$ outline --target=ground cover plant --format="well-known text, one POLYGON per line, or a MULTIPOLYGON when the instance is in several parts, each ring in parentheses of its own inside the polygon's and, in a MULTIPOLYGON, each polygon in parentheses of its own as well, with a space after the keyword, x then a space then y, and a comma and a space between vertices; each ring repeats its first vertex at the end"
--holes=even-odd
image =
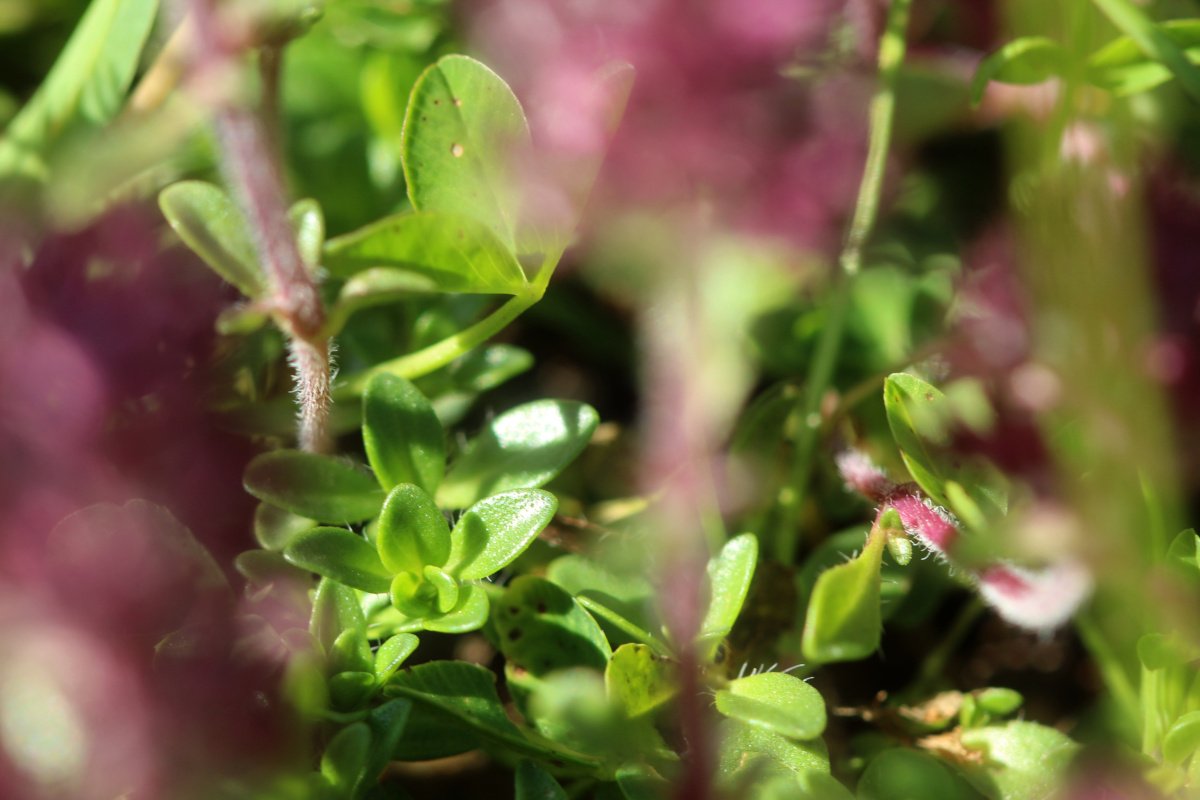
POLYGON ((460 0, 0 0, 0 778, 3 798, 751 798, 1012 800, 1200 797, 1200 539, 1196 534, 1200 366, 1200 22, 1187 2, 987 0, 460 0))

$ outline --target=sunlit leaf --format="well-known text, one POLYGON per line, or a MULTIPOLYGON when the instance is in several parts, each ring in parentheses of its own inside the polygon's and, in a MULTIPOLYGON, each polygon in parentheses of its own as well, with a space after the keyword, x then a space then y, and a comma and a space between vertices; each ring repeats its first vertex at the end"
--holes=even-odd
POLYGON ((882 626, 880 607, 881 565, 884 540, 883 535, 870 535, 862 553, 852 561, 828 569, 820 574, 809 602, 802 639, 802 647, 805 658, 816 663, 855 660, 868 657, 878 648, 882 626))
POLYGON ((428 211, 396 215, 330 241, 325 245, 324 262, 333 274, 347 276, 371 269, 384 268, 400 269, 428 278, 440 291, 479 294, 519 294, 526 289, 526 279, 516 258, 488 227, 469 217, 447 211, 433 212, 428 211))
POLYGON ((1000 726, 992 726, 964 731, 961 737, 963 745, 969 749, 982 751, 984 762, 982 767, 970 766, 963 769, 966 778, 983 793, 1006 800, 1043 800, 1054 795, 1069 764, 1080 746, 1058 730, 1031 722, 1014 721, 1000 726))
POLYGON ((520 185, 514 172, 518 165, 514 162, 530 149, 530 133, 520 103, 504 81, 486 66, 466 56, 447 55, 426 70, 414 85, 405 119, 402 141, 402 162, 412 206, 422 211, 445 211, 468 215, 490 227, 509 251, 515 249, 517 222, 520 211, 520 185))
POLYGON ((793 739, 811 739, 820 735, 826 726, 825 702, 816 690, 800 678, 783 673, 767 672, 733 680, 727 686, 716 693, 716 709, 724 715, 793 739))
POLYGON ((481 579, 491 575, 509 564, 527 548, 552 519, 557 507, 557 499, 548 492, 531 489, 519 489, 494 495, 476 503, 461 515, 450 534, 451 551, 444 570, 464 581, 481 579))
POLYGON ((701 626, 700 637, 712 649, 731 631, 746 599, 754 574, 758 553, 757 538, 752 534, 746 533, 729 540, 706 567, 711 589, 711 596, 709 608, 701 626))
POLYGON ((647 645, 633 643, 623 645, 614 651, 605 670, 605 683, 609 696, 614 699, 628 718, 637 717, 652 711, 669 701, 678 692, 677 677, 674 667, 668 659, 658 655, 647 645))
POLYGON ((438 492, 439 505, 460 509, 490 494, 510 489, 540 487, 553 478, 582 452, 598 425, 599 417, 593 408, 583 403, 557 400, 541 400, 519 406, 497 417, 471 443, 464 454, 452 464, 438 492))

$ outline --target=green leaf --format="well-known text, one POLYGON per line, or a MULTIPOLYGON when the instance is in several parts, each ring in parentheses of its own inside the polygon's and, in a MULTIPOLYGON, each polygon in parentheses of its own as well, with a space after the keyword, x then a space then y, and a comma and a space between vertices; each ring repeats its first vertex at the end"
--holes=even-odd
POLYGON ((1187 529, 1178 534, 1172 541, 1168 548, 1165 561, 1173 568, 1192 579, 1199 577, 1200 569, 1200 535, 1197 535, 1194 529, 1187 529))
POLYGON ((256 251, 243 217, 236 203, 220 187, 202 181, 183 181, 170 186, 159 194, 159 205, 164 215, 180 239, 220 276, 249 298, 259 298, 268 291, 267 281, 259 266, 256 251))
POLYGON ((79 129, 98 128, 112 119, 124 104, 126 93, 138 67, 142 49, 152 29, 158 6, 157 0, 93 0, 46 78, 30 100, 10 123, 0 141, 0 181, 16 176, 40 181, 46 177, 48 155, 54 144, 67 134, 79 129))
POLYGON ((363 400, 363 439, 368 459, 381 485, 387 490, 403 483, 414 484, 429 493, 433 493, 441 480, 445 467, 444 431, 429 401, 410 381, 392 374, 382 373, 372 377, 366 387, 363 400))
POLYGON ((520 265, 511 251, 487 226, 472 218, 447 210, 398 214, 327 242, 324 253, 325 266, 336 276, 349 276, 374 268, 402 269, 429 279, 440 292, 517 295, 525 291, 528 284, 520 265))
POLYGON ((857 795, 860 800, 926 800, 933 797, 939 800, 981 800, 978 794, 949 768, 931 756, 914 750, 894 748, 885 750, 872 759, 859 781, 857 795))
MULTIPOLYGON (((906 467, 921 489, 936 503, 962 514, 963 520, 977 525, 981 519, 998 518, 1006 512, 1007 492, 1003 478, 996 469, 984 464, 960 464, 958 459, 945 451, 951 427, 959 418, 955 404, 939 389, 912 375, 897 373, 888 377, 884 390, 884 402, 889 425, 906 467)), ((960 396, 973 400, 974 392, 959 392, 960 396)))
POLYGON ((436 592, 436 607, 438 611, 444 614, 449 612, 456 607, 459 601, 460 587, 458 581, 432 564, 424 567, 422 574, 426 581, 434 587, 436 592))
POLYGON ((471 583, 463 585, 460 590, 458 603, 452 610, 440 616, 433 617, 422 621, 422 626, 427 630, 436 632, 458 634, 480 629, 487 622, 490 605, 486 591, 480 585, 471 583))
POLYGON ((444 507, 461 508, 491 494, 510 489, 540 487, 552 479, 581 453, 598 425, 599 417, 593 408, 583 403, 555 400, 541 400, 519 406, 495 418, 452 465, 438 492, 438 503, 444 507))
POLYGON ((274 551, 282 550, 296 534, 314 527, 317 523, 313 520, 298 516, 268 503, 260 503, 256 509, 254 517, 254 534, 256 540, 263 549, 274 551))
MULTIPOLYGON (((1147 91, 1171 80, 1173 76, 1171 71, 1160 63, 1150 59, 1132 38, 1124 36, 1112 41, 1094 53, 1088 62, 1090 81, 1121 96, 1126 96, 1147 91)), ((1192 19, 1167 20, 1156 24, 1158 29, 1183 51, 1188 60, 1194 64, 1200 62, 1200 20, 1192 19)))
POLYGON ((589 614, 562 588, 542 578, 526 575, 515 579, 497 602, 497 611, 493 620, 500 648, 512 666, 538 678, 555 670, 571 667, 587 667, 603 671, 612 653, 604 634, 589 614))
POLYGON ((450 554, 450 529, 444 517, 427 493, 412 484, 400 484, 389 494, 377 523, 377 545, 384 564, 394 573, 405 571, 420 574, 427 565, 440 566, 445 565, 450 554))
POLYGON ((534 763, 524 759, 517 767, 515 781, 515 800, 567 800, 567 794, 553 777, 534 763))
POLYGON ((303 262, 311 272, 315 272, 320 266, 323 245, 325 238, 325 227, 323 214, 319 203, 312 199, 303 199, 296 202, 288 211, 289 220, 296 236, 297 249, 303 262))
POLYGON ((376 681, 373 673, 361 671, 336 671, 328 680, 330 700, 334 709, 340 712, 351 712, 361 709, 376 689, 376 681))
POLYGON ((816 690, 801 679, 784 673, 767 672, 733 680, 727 686, 716 693, 716 709, 724 715, 793 739, 811 739, 821 735, 826 725, 825 701, 816 690))
POLYGON ((418 210, 462 213, 488 225, 510 252, 515 249, 517 222, 520 209, 520 184, 513 172, 519 165, 513 162, 530 150, 530 134, 521 105, 506 83, 486 66, 466 56, 451 55, 441 58, 424 72, 415 84, 408 104, 401 143, 403 168, 411 202, 418 210))
POLYGON ((1043 800, 1054 795, 1068 766, 1080 747, 1068 737, 1055 729, 1030 722, 1014 721, 1001 726, 992 726, 964 731, 961 736, 962 745, 970 749, 983 751, 985 762, 983 767, 963 766, 963 773, 980 792, 1006 800, 1043 800))
POLYGON ((709 650, 714 650, 722 639, 728 635, 740 613, 752 581, 757 561, 758 550, 757 539, 753 534, 744 533, 728 541, 719 554, 708 562, 707 571, 711 589, 711 598, 708 611, 701 626, 700 640, 709 643, 709 650))
POLYGON ((285 549, 285 556, 289 562, 348 586, 374 593, 388 592, 391 585, 391 575, 381 562, 374 548, 360 536, 342 528, 318 527, 300 535, 285 549))
POLYGON ((628 718, 635 718, 659 708, 676 694, 678 687, 676 673, 668 659, 658 655, 648 645, 632 643, 620 646, 612 654, 605 671, 605 684, 610 698, 614 700, 628 718))
POLYGON ((339 731, 327 746, 321 760, 321 772, 329 779, 332 784, 350 796, 357 784, 364 776, 367 764, 371 742, 371 730, 365 722, 355 722, 339 731))
POLYGON ((412 715, 413 705, 409 700, 398 698, 384 703, 370 711, 365 721, 371 732, 371 746, 365 774, 369 779, 380 775, 392 759, 394 753, 412 715))
POLYGON ((252 586, 265 586, 290 581, 305 588, 305 593, 311 577, 307 572, 288 563, 279 552, 256 549, 241 553, 235 558, 234 567, 252 586))
POLYGON ((382 643, 375 654, 374 665, 374 670, 377 681, 382 685, 390 678, 416 649, 419 644, 419 640, 415 635, 408 633, 401 633, 392 636, 382 643))
POLYGON ((371 474, 341 459, 294 450, 280 450, 262 454, 250 462, 243 477, 246 491, 258 498, 301 516, 325 522, 349 523, 369 519, 379 513, 385 494, 371 474))
POLYGON ((830 762, 826 746, 820 738, 803 741, 796 741, 762 727, 728 718, 721 726, 721 739, 718 770, 721 775, 729 777, 751 764, 754 756, 764 757, 797 775, 813 772, 828 774, 830 770, 830 762))
POLYGON ((873 533, 868 538, 864 550, 855 560, 825 570, 818 578, 808 605, 802 639, 802 649, 806 659, 818 663, 855 660, 868 657, 878 648, 882 624, 880 606, 881 564, 885 536, 873 533))
POLYGON ((557 498, 548 492, 534 489, 518 489, 491 496, 474 504, 459 519, 450 534, 451 551, 444 570, 465 582, 485 578, 505 567, 524 551, 550 522, 557 508, 557 498))
POLYGON ((977 69, 971 85, 970 95, 972 104, 979 104, 989 82, 1023 85, 1035 84, 1063 74, 1068 62, 1067 53, 1058 43, 1044 37, 1033 36, 1019 38, 1009 42, 983 60, 977 69))
POLYGON ((406 697, 417 703, 435 708, 445 716, 453 719, 480 736, 513 752, 544 760, 555 759, 576 767, 593 768, 597 762, 593 758, 529 738, 509 718, 496 692, 494 675, 487 669, 464 662, 439 661, 422 664, 395 674, 386 691, 390 695, 406 697))
MULTIPOLYGON (((312 613, 309 627, 310 631, 328 654, 334 649, 335 640, 345 631, 355 631, 365 633, 366 621, 357 592, 349 586, 328 578, 323 578, 318 584, 313 600, 312 613)), ((368 648, 367 657, 368 662, 370 654, 368 648)))
POLYGON ((897 372, 887 378, 884 390, 884 401, 889 425, 904 462, 911 475, 925 493, 941 506, 948 505, 944 490, 944 483, 950 471, 937 449, 948 441, 949 412, 944 395, 940 390, 914 376, 897 372))
POLYGON ((1173 723, 1165 735, 1162 747, 1163 756, 1168 763, 1181 764, 1200 750, 1200 711, 1193 711, 1182 716, 1173 723))
POLYGON ((1142 9, 1129 0, 1093 0, 1094 4, 1103 12, 1116 27, 1129 37, 1144 54, 1170 71, 1179 81, 1181 86, 1195 101, 1200 101, 1200 68, 1191 62, 1185 52, 1173 39, 1169 32, 1152 21, 1142 9))
POLYGON ((989 714, 999 717, 1004 717, 1015 713, 1024 702, 1023 696, 1014 690, 1001 687, 986 688, 979 692, 976 699, 980 707, 989 714))

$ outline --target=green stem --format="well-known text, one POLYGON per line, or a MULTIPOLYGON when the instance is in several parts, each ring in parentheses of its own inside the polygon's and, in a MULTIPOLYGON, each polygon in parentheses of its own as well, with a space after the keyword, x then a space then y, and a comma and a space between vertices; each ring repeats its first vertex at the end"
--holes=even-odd
POLYGON ((928 692, 942 675, 949 659, 958 649, 966 636, 985 609, 984 603, 977 597, 973 597, 962 610, 943 639, 937 646, 924 660, 914 686, 914 692, 918 695, 928 692))
POLYGON ((1135 724, 1142 716, 1142 704, 1139 700, 1138 693, 1128 675, 1126 670, 1101 629, 1092 618, 1091 612, 1085 611, 1076 615, 1074 622, 1077 631, 1100 670, 1101 675, 1113 698, 1128 720, 1135 724))
POLYGON ((820 428, 820 404, 831 379, 844 331, 852 281, 861 268, 862 251, 874 228, 877 217, 887 156, 890 147, 894 115, 897 77, 905 56, 908 21, 912 0, 892 0, 878 53, 878 86, 870 104, 868 153, 853 215, 839 261, 841 273, 834 288, 828 316, 807 374, 805 390, 799 410, 800 422, 796 455, 790 482, 780 494, 782 518, 775 544, 775 557, 784 564, 792 561, 798 536, 798 524, 820 428))
POLYGON ((497 334, 541 298, 540 292, 533 292, 513 297, 483 319, 467 328, 434 344, 417 351, 376 365, 353 378, 335 390, 335 397, 356 396, 363 392, 370 378, 377 374, 386 373, 410 379, 428 374, 452 362, 497 334))

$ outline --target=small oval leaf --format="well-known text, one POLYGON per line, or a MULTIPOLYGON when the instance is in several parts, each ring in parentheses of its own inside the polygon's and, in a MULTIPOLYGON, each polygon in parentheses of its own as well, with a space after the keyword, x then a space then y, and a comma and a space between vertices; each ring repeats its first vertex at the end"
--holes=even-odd
POLYGON ((443 566, 450 555, 450 529, 444 517, 427 493, 416 486, 406 483, 398 486, 388 495, 377 523, 377 544, 382 561, 393 573, 404 571, 420 574, 427 565, 443 566))
POLYGON ((510 563, 527 548, 552 519, 557 507, 557 498, 547 491, 520 489, 491 496, 473 505, 460 518, 450 534, 451 552, 444 570, 462 580, 476 580, 490 576, 510 563))
POLYGON ((388 592, 391 584, 391 576, 380 560, 374 548, 362 537, 345 529, 326 527, 318 527, 299 535, 285 550, 285 557, 291 563, 348 586, 374 593, 388 592))
POLYGON ((553 478, 582 452, 599 423, 599 416, 592 407, 578 402, 555 400, 541 400, 519 406, 495 418, 450 468, 438 493, 438 502, 444 507, 461 508, 491 494, 510 489, 540 487, 553 478))
POLYGON ((159 205, 164 215, 181 240, 220 276, 250 298, 260 298, 267 290, 267 282, 259 267, 254 245, 240 210, 234 201, 220 187, 201 181, 183 181, 170 186, 159 194, 159 205))
POLYGON ((852 561, 828 569, 820 574, 814 587, 808 606, 802 638, 802 650, 806 659, 819 663, 854 660, 868 657, 878 648, 882 626, 880 603, 882 553, 884 548, 884 536, 880 531, 869 535, 864 551, 852 561))
POLYGON ((378 514, 385 495, 372 475, 341 459, 294 450, 280 450, 260 455, 250 462, 244 475, 244 484, 247 491, 256 497, 300 516, 328 523, 352 523, 370 518, 378 514))
POLYGON ((718 711, 726 716, 763 728, 792 739, 811 739, 821 735, 826 725, 826 713, 824 700, 816 690, 800 678, 782 673, 767 672, 734 680, 716 694, 716 706, 718 711))
POLYGON ((374 376, 368 381, 363 400, 363 440, 368 459, 380 484, 388 490, 403 482, 413 484, 430 493, 436 490, 445 469, 444 431, 429 401, 410 381, 392 374, 382 373, 374 376))

